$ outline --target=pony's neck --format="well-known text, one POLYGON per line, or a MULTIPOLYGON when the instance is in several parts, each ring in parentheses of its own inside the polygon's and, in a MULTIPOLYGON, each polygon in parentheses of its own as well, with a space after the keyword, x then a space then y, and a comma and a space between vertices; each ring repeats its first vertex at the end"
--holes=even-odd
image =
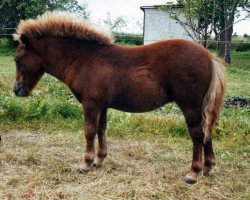
POLYGON ((79 47, 79 43, 78 46, 75 41, 71 41, 66 39, 44 39, 46 44, 42 50, 41 54, 43 58, 44 62, 43 67, 44 65, 45 72, 55 77, 61 81, 65 83, 67 82, 67 78, 68 70, 70 67, 72 71, 73 70, 75 66, 74 65, 77 59, 79 52, 77 51, 77 47, 79 47))

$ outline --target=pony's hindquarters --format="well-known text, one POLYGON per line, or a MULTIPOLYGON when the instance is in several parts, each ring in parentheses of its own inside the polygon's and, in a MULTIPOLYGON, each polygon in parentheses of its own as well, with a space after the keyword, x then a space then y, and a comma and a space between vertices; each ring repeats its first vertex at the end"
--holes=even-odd
POLYGON ((210 85, 203 102, 203 122, 202 126, 204 135, 204 143, 206 143, 211 137, 212 131, 218 118, 220 113, 220 109, 223 97, 225 90, 226 82, 225 67, 221 61, 220 61, 216 58, 212 57, 212 75, 210 85))

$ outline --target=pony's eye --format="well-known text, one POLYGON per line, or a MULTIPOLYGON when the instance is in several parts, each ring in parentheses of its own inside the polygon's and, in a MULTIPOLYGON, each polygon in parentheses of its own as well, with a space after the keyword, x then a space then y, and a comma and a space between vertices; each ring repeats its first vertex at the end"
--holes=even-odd
POLYGON ((15 58, 14 60, 16 64, 16 68, 19 70, 21 70, 21 64, 20 63, 21 59, 19 58, 15 58))
POLYGON ((15 57, 14 60, 17 64, 20 60, 20 59, 15 57))

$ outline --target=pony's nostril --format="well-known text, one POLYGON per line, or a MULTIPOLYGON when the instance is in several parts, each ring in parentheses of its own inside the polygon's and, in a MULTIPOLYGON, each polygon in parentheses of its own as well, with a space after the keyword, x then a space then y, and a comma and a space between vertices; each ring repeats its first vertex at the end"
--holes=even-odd
POLYGON ((14 87, 14 90, 13 90, 16 96, 19 96, 22 90, 22 86, 20 85, 18 85, 14 87))
POLYGON ((16 96, 23 97, 28 96, 28 92, 25 88, 24 89, 22 85, 19 85, 14 88, 14 92, 16 96))

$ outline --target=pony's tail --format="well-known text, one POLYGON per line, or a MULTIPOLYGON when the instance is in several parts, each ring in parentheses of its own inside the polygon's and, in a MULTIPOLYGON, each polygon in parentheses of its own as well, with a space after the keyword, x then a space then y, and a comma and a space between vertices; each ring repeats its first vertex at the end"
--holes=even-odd
POLYGON ((225 67, 223 63, 218 59, 214 57, 212 57, 212 75, 210 85, 206 94, 203 101, 203 121, 202 125, 204 136, 204 143, 206 143, 211 137, 213 128, 214 128, 216 120, 218 119, 220 112, 220 107, 222 103, 223 96, 225 91, 226 83, 225 67))

